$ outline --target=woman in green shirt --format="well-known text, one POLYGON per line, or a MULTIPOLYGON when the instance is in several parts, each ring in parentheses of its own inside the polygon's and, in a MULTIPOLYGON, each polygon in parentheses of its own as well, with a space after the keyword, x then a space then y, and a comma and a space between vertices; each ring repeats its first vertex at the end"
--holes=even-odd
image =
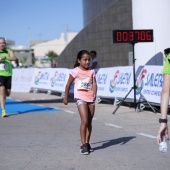
POLYGON ((6 47, 6 43, 5 38, 1 37, 0 38, 0 101, 2 112, 2 117, 7 117, 6 111, 5 108, 6 96, 9 96, 11 92, 12 74, 12 66, 11 61, 15 61, 16 59, 16 58, 12 50, 6 47))

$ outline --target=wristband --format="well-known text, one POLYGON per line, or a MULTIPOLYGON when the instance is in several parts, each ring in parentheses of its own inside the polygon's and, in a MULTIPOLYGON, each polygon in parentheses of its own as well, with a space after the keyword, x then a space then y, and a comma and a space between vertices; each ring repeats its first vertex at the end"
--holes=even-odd
POLYGON ((169 121, 166 119, 161 119, 160 117, 159 122, 160 123, 167 123, 169 121))

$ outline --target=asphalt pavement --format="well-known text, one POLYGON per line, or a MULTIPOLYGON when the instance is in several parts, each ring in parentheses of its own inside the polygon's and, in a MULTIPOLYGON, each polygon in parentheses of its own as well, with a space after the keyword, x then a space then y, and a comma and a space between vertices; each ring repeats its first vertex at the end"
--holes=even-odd
POLYGON ((90 144, 95 151, 86 156, 79 153, 80 145, 80 136, 79 132, 80 122, 79 114, 72 98, 66 107, 62 102, 62 98, 57 95, 50 95, 43 93, 12 93, 8 101, 7 108, 9 117, 5 118, 0 118, 0 170, 87 170, 91 169, 96 170, 161 170, 170 170, 170 146, 168 141, 168 150, 165 154, 160 152, 156 141, 156 136, 159 126, 158 119, 161 117, 159 113, 156 114, 151 111, 136 112, 134 109, 127 106, 121 106, 114 115, 112 113, 115 108, 112 103, 102 103, 96 104, 96 109, 93 121, 93 129, 90 144))

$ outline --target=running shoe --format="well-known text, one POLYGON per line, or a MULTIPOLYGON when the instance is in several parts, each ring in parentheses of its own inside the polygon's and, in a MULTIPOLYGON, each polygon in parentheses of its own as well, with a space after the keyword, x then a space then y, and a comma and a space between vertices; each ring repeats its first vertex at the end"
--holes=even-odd
POLYGON ((80 153, 84 155, 88 155, 89 154, 88 145, 89 144, 85 144, 81 146, 80 149, 80 153))
POLYGON ((80 147, 80 154, 83 148, 82 144, 80 147))
POLYGON ((5 110, 2 110, 2 117, 7 117, 7 115, 5 110))
POLYGON ((94 151, 91 147, 89 143, 87 143, 88 149, 90 152, 94 152, 94 151))

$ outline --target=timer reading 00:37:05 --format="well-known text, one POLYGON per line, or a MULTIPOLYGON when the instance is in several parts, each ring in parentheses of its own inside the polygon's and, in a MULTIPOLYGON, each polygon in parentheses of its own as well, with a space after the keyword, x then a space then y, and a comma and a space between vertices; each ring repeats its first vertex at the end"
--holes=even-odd
POLYGON ((153 42, 153 30, 151 29, 147 30, 113 30, 113 43, 130 43, 145 42, 153 42))

